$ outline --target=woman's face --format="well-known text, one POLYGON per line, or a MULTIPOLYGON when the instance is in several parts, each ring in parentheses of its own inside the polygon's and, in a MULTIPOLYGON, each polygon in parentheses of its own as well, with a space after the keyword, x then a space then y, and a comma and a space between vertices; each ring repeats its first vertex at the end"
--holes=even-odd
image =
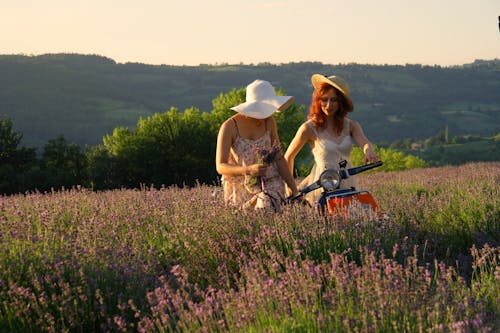
POLYGON ((323 112, 324 112, 326 116, 333 116, 340 106, 340 101, 334 88, 328 90, 322 95, 320 97, 321 108, 323 112))

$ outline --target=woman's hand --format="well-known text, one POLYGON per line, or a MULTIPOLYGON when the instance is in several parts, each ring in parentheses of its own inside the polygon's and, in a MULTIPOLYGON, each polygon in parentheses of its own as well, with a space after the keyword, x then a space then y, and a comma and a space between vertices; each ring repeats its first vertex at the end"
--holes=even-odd
POLYGON ((364 152, 365 156, 365 163, 373 163, 379 161, 380 159, 374 152, 370 145, 364 152))
POLYGON ((289 197, 293 195, 298 193, 298 190, 295 190, 295 191, 290 188, 291 187, 287 185, 289 184, 286 184, 285 189, 285 194, 288 198, 289 197))
POLYGON ((246 175, 249 175, 253 177, 258 176, 264 176, 267 169, 267 165, 263 164, 253 164, 248 166, 247 166, 245 171, 246 175))

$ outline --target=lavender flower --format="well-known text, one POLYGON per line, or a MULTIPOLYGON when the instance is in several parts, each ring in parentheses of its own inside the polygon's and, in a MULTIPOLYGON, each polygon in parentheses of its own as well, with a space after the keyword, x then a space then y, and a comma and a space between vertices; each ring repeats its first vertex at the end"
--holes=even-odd
MULTIPOLYGON (((256 163, 270 165, 276 160, 278 154, 281 150, 279 142, 274 144, 270 147, 265 147, 256 145, 252 148, 256 157, 256 163)), ((260 191, 264 191, 265 187, 265 176, 258 176, 256 177, 252 177, 249 182, 250 185, 257 186, 257 184, 260 188, 260 191)))

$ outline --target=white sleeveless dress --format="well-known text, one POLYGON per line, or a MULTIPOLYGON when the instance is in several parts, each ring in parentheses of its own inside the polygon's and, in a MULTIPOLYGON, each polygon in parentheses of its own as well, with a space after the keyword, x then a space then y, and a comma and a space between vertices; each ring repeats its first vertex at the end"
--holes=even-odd
MULTIPOLYGON (((312 150, 315 162, 310 173, 298 186, 300 190, 318 180, 321 173, 327 169, 339 169, 339 162, 346 159, 347 163, 346 168, 351 168, 352 164, 350 160, 350 154, 354 143, 350 134, 351 120, 345 117, 344 127, 340 136, 335 137, 324 129, 317 128, 311 120, 307 120, 306 124, 315 134, 317 138, 315 146, 312 150)), ((321 188, 309 193, 305 197, 311 205, 315 206, 321 194, 321 188)), ((345 189, 358 186, 354 176, 347 179, 342 180, 340 188, 345 189)))

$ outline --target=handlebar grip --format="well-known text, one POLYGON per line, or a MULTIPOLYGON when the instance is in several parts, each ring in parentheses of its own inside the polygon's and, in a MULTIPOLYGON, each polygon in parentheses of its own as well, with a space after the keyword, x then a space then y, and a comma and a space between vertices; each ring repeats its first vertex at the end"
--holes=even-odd
POLYGON ((378 162, 368 164, 352 168, 348 169, 347 171, 349 175, 354 175, 373 168, 381 166, 383 164, 382 161, 378 161, 378 162))
POLYGON ((305 194, 301 192, 296 193, 298 194, 292 195, 286 198, 286 202, 290 203, 291 202, 303 196, 305 194))

